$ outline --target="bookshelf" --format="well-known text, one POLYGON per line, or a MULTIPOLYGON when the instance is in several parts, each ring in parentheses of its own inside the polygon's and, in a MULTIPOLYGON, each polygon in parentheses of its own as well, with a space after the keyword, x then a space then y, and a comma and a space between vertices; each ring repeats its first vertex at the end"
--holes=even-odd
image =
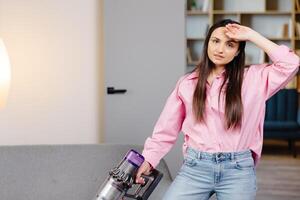
MULTIPOLYGON (((230 18, 252 28, 271 40, 278 44, 282 44, 286 45, 295 51, 300 57, 300 0, 217 0, 186 0, 186 61, 186 72, 193 70, 199 61, 206 33, 209 27, 215 22, 221 19, 230 18)), ((256 64, 264 62, 269 62, 268 56, 253 44, 247 41, 246 50, 246 64, 256 64)), ((285 87, 290 88, 297 88, 300 94, 300 75, 298 75, 285 87)))

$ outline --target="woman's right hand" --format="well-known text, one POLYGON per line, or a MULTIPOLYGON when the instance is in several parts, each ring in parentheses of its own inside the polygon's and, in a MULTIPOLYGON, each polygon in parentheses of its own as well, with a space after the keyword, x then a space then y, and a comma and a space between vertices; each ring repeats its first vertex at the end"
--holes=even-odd
POLYGON ((229 38, 239 41, 247 41, 251 40, 252 37, 254 37, 254 35, 258 34, 258 33, 249 27, 240 25, 238 24, 228 24, 224 27, 226 28, 225 33, 229 38))
POLYGON ((144 184, 145 182, 145 181, 141 176, 142 174, 146 175, 150 175, 151 171, 153 168, 149 162, 146 161, 145 160, 139 168, 137 173, 135 182, 139 184, 144 184))

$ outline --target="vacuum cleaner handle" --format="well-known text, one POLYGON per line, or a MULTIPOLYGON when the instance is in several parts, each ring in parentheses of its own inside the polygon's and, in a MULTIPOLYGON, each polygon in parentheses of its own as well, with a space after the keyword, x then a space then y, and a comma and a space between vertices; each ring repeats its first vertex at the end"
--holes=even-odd
POLYGON ((162 173, 155 169, 153 169, 150 175, 142 175, 143 179, 144 177, 145 183, 143 184, 137 184, 139 185, 137 189, 135 190, 134 194, 125 194, 125 198, 126 197, 139 200, 147 200, 156 187, 160 181, 162 179, 163 175, 162 173))

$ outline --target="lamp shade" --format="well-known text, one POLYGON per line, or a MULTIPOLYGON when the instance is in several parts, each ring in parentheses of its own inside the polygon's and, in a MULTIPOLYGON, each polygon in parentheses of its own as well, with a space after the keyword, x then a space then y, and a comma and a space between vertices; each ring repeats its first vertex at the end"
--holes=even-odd
POLYGON ((0 39, 0 108, 3 108, 6 104, 7 99, 10 85, 11 76, 11 72, 9 58, 4 44, 1 38, 0 39))

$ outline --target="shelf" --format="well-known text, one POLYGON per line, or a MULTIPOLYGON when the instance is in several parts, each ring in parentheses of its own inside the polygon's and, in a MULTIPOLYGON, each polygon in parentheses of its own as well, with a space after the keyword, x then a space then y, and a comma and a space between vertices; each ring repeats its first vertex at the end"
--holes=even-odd
POLYGON ((191 38, 185 38, 188 40, 197 40, 202 41, 206 39, 203 37, 193 37, 195 38, 189 37, 191 38))
POLYGON ((189 15, 187 16, 192 15, 208 15, 209 13, 208 12, 204 12, 200 10, 188 10, 187 12, 186 10, 186 15, 189 15))
POLYGON ((218 10, 214 10, 213 9, 212 14, 225 14, 238 15, 242 14, 251 15, 291 15, 292 13, 293 12, 285 11, 267 11, 263 12, 261 11, 255 12, 235 11, 230 11, 218 10))
MULTIPOLYGON (((270 40, 278 44, 284 44, 295 50, 300 54, 300 36, 296 35, 296 22, 300 22, 300 9, 297 10, 295 3, 296 0, 251 0, 253 1, 245 0, 213 0, 211 4, 208 12, 200 9, 205 0, 199 0, 199 6, 198 10, 186 10, 185 13, 187 23, 185 40, 190 52, 190 56, 187 56, 186 70, 193 70, 200 61, 196 61, 201 58, 206 33, 209 27, 217 21, 223 19, 229 18, 239 22, 243 25, 251 27, 270 40)), ((269 63, 268 56, 264 52, 251 42, 247 42, 246 51, 248 64, 255 64, 264 62, 269 63)), ((300 93, 300 84, 298 84, 298 89, 300 93)), ((300 71, 298 77, 300 81, 300 71)))

